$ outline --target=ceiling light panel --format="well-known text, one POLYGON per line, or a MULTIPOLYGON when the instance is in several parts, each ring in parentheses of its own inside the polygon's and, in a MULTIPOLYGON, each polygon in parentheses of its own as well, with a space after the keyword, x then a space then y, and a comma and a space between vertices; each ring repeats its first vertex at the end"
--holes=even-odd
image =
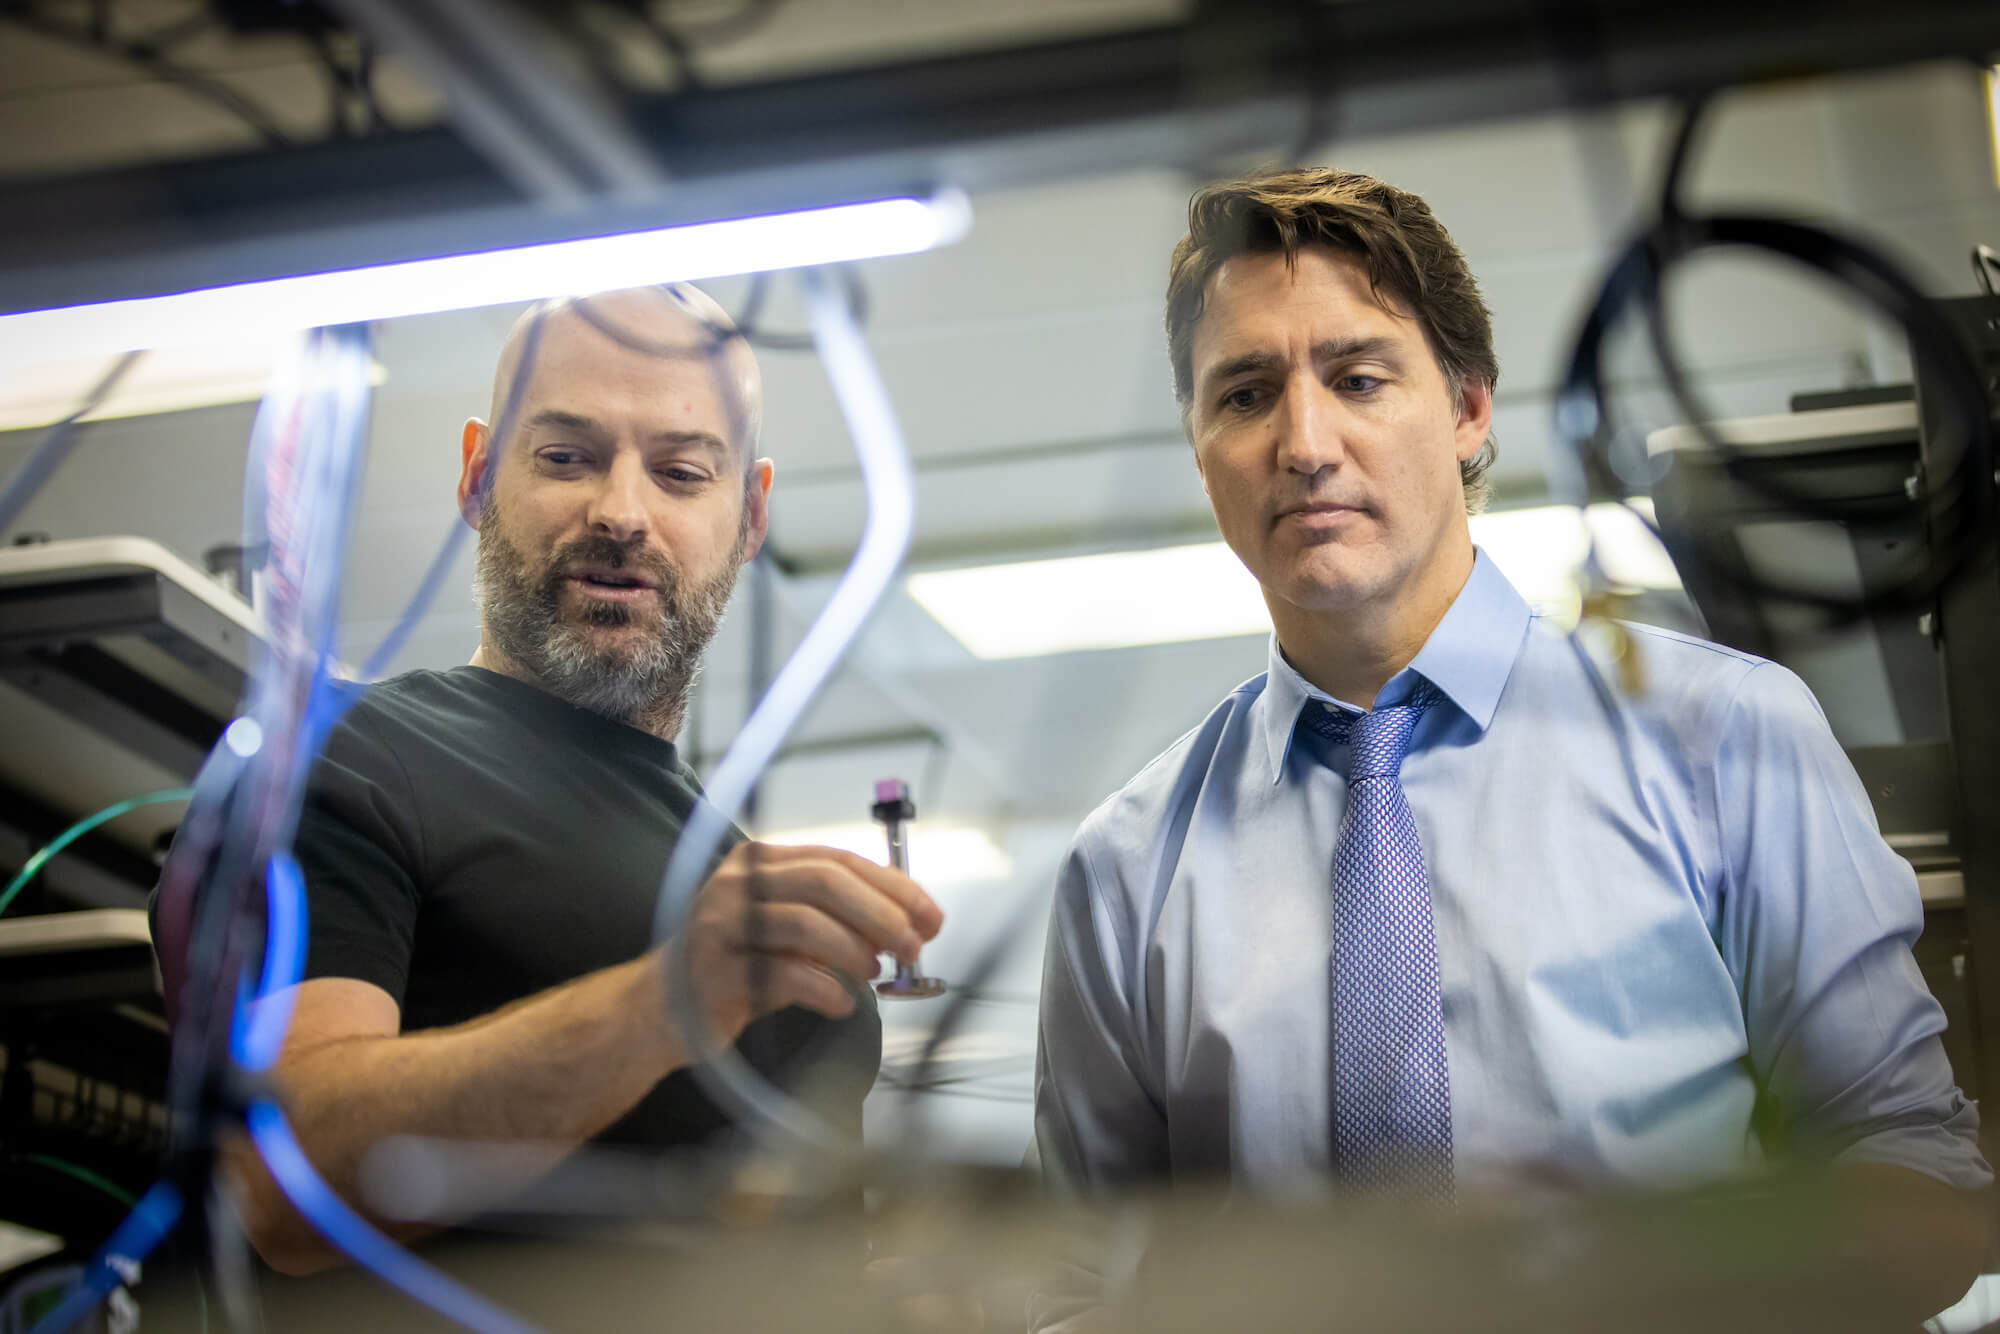
MULTIPOLYGON (((908 595, 978 659, 996 660, 1269 633, 1270 619, 1256 580, 1224 543, 1208 543, 917 573, 907 579, 908 595)), ((1594 534, 1601 564, 1613 582, 1633 588, 1676 589, 1680 583, 1670 560, 1636 515, 1618 505, 1591 506, 1587 520, 1570 506, 1551 506, 1484 514, 1471 518, 1472 537, 1532 605, 1551 610, 1574 603, 1576 571, 1594 534)))

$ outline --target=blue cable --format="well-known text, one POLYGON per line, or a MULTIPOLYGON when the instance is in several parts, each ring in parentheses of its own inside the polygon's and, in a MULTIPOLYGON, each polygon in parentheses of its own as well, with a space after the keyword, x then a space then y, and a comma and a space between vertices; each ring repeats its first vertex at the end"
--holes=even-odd
POLYGON ((303 976, 306 937, 304 873, 290 852, 279 852, 269 860, 266 877, 267 918, 265 955, 261 979, 254 991, 243 995, 233 1017, 231 1051, 236 1063, 245 1070, 258 1074, 272 1067, 280 1053, 291 1014, 290 988, 303 976))
MULTIPOLYGON (((531 1326, 430 1266, 376 1230, 344 1203, 312 1166, 275 1103, 260 1098, 245 1114, 250 1135, 275 1180, 299 1213, 336 1247, 381 1279, 445 1317, 480 1334, 540 1334, 531 1326)), ((264 958, 255 987, 240 985, 231 1017, 231 1058, 248 1072, 268 1070, 281 1050, 290 1016, 288 991, 303 977, 307 930, 303 875, 288 848, 296 802, 266 867, 267 915, 264 958)), ((332 527, 312 532, 320 540, 308 563, 318 577, 301 599, 305 619, 321 621, 308 636, 314 656, 289 777, 295 786, 339 718, 362 690, 331 675, 330 613, 337 604, 339 573, 358 470, 338 471, 349 459, 334 459, 335 476, 307 481, 333 481, 339 512, 332 527)), ((93 1310, 171 1230, 185 1206, 178 1188, 163 1180, 153 1185, 106 1242, 78 1282, 30 1334, 61 1334, 93 1310)), ((368 663, 370 678, 392 657, 436 594, 463 538, 453 531, 400 619, 368 663)), ((246 487, 246 543, 263 538, 269 494, 256 439, 246 487)), ((515 414, 542 327, 537 315, 495 436, 502 442, 515 414)), ((243 767, 241 762, 208 766, 197 785, 196 804, 224 799, 243 767)), ((246 714, 276 725, 288 711, 267 677, 246 714)), ((333 425, 361 432, 365 430, 364 399, 332 405, 333 425)))
MULTIPOLYGON (((362 673, 362 680, 372 683, 386 670, 439 590, 464 544, 469 528, 461 519, 454 519, 445 539, 398 622, 370 654, 362 673)), ((485 469, 474 485, 474 497, 483 496, 512 428, 536 358, 549 306, 545 303, 537 308, 524 335, 521 352, 503 409, 492 426, 485 469)))
POLYGON ((654 916, 654 940, 670 942, 669 1009, 675 1023, 695 1051, 694 1075, 708 1093, 758 1130, 774 1131, 794 1142, 838 1157, 852 1152, 848 1138, 808 1105, 777 1087, 709 1029, 688 963, 689 937, 678 929, 748 792, 853 643, 900 568, 913 532, 915 494, 908 450, 888 392, 858 323, 824 274, 811 268, 800 272, 816 348, 857 452, 867 505, 860 543, 832 596, 747 718, 686 820, 662 878, 654 916))
MULTIPOLYGON (((369 1224, 332 1190, 307 1158, 276 1103, 266 1098, 253 1102, 246 1114, 247 1130, 273 1178, 302 1217, 350 1259, 439 1314, 480 1334, 537 1334, 529 1325, 422 1261, 369 1224)), ((288 991, 303 977, 308 926, 303 875, 294 858, 281 848, 289 843, 289 827, 280 849, 271 856, 266 869, 267 916, 263 965, 254 992, 240 991, 231 1018, 232 1058, 247 1071, 267 1070, 279 1055, 290 1016, 288 991)), ((346 517, 354 492, 353 472, 340 479, 341 523, 315 532, 329 547, 315 553, 322 579, 300 601, 305 616, 319 621, 309 638, 314 658, 307 695, 300 712, 292 778, 302 784, 307 767, 336 722, 362 691, 338 680, 328 670, 331 655, 330 614, 336 604, 346 517)), ((449 540, 396 627, 369 665, 393 653, 434 594, 455 542, 449 540)), ((507 426, 517 405, 541 319, 536 319, 500 425, 507 426)), ((352 403, 337 424, 355 426, 352 403)))
POLYGON ((58 1303, 33 1326, 29 1334, 62 1334, 85 1317, 114 1290, 134 1279, 139 1263, 157 1246, 180 1218, 185 1204, 179 1190, 163 1179, 149 1188, 88 1263, 82 1275, 58 1303))
MULTIPOLYGON (((269 1172, 295 1208, 326 1240, 372 1273, 443 1316, 479 1334, 540 1334, 533 1327, 421 1260, 368 1223, 328 1186, 304 1153, 276 1102, 259 1098, 247 1112, 247 1128, 269 1172)), ((277 1003, 263 999, 298 982, 304 966, 307 925, 304 881, 295 860, 285 853, 272 861, 266 884, 270 904, 264 973, 257 996, 267 1006, 277 1003)), ((237 1059, 250 1070, 268 1069, 282 1043, 289 1008, 266 1010, 248 1018, 239 1003, 234 1030, 242 1036, 237 1059)))
POLYGON ((276 1104, 264 1099, 252 1104, 247 1117, 249 1134, 271 1174, 296 1209, 332 1244, 373 1274, 439 1314, 479 1334, 540 1334, 539 1330, 426 1263, 370 1225, 327 1186, 306 1157, 276 1104))

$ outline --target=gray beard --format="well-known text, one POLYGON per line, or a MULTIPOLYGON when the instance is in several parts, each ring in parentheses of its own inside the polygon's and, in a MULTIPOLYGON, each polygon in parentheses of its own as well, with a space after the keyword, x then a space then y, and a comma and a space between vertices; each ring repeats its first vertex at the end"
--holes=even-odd
POLYGON ((531 572, 524 554, 507 538, 489 491, 482 507, 475 580, 485 631, 502 655, 553 694, 575 706, 670 739, 678 732, 707 646, 716 632, 740 568, 740 554, 711 582, 690 588, 666 560, 634 556, 630 549, 607 538, 588 538, 556 548, 540 575, 531 572), (633 569, 655 584, 656 605, 593 604, 579 613, 563 611, 568 571, 581 563, 633 569), (589 632, 591 626, 622 627, 656 616, 655 633, 623 636, 616 646, 604 646, 589 632))

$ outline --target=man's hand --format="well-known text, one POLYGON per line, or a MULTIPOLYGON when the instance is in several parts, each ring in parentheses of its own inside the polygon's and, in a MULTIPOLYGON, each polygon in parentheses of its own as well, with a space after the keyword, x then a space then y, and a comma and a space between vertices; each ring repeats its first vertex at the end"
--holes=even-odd
MULTIPOLYGON (((886 953, 912 963, 923 943, 936 935, 944 919, 941 910, 915 882, 897 871, 840 849, 748 843, 735 847, 698 893, 686 925, 687 957, 712 1042, 730 1043, 759 1015, 795 1005, 835 1019, 851 1014, 855 1002, 836 974, 861 982, 881 971, 877 955, 886 953)), ((661 957, 671 967, 671 948, 661 957)))

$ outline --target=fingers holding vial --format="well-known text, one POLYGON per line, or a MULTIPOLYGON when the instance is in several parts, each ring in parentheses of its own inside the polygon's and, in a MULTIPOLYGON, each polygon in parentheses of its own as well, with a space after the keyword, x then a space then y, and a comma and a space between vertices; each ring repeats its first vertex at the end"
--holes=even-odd
MULTIPOLYGON (((917 814, 907 784, 897 778, 877 781, 871 814, 885 827, 890 867, 907 877, 907 825, 917 814)), ((917 954, 912 953, 906 961, 900 958, 894 976, 876 984, 876 991, 883 997, 898 999, 926 999, 944 994, 947 985, 943 979, 924 975, 917 954)))
POLYGON ((685 926, 688 965, 712 1040, 732 1043, 753 1019, 794 1004, 833 1019, 852 1014, 855 1002, 845 978, 858 984, 881 973, 880 954, 896 959, 896 975, 914 983, 910 991, 892 991, 890 980, 878 985, 884 995, 937 995, 943 985, 920 975, 918 950, 940 930, 944 916, 936 903, 907 874, 898 842, 889 867, 837 848, 745 842, 732 849, 702 887, 685 926))

